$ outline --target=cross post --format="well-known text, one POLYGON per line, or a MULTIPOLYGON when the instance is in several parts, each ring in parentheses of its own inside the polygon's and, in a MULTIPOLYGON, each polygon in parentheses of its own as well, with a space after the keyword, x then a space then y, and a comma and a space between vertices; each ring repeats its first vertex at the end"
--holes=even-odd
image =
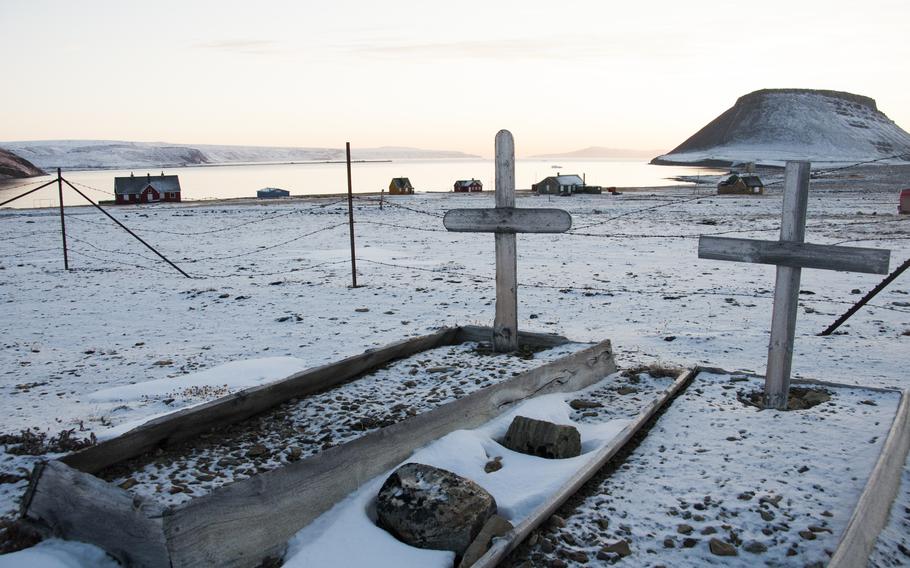
POLYGON ((881 274, 887 274, 891 251, 880 249, 804 244, 810 172, 810 162, 801 161, 786 163, 782 221, 779 241, 766 241, 703 236, 699 238, 698 258, 769 264, 777 265, 763 407, 783 410, 787 408, 801 273, 802 268, 811 268, 881 274))
POLYGON ((514 139, 509 131, 501 130, 495 137, 495 209, 452 209, 445 214, 443 224, 447 230, 455 232, 491 232, 495 234, 496 286, 496 306, 492 340, 494 352, 506 352, 518 350, 517 281, 517 256, 516 233, 558 233, 567 231, 571 226, 571 217, 567 212, 557 209, 515 209, 514 139))

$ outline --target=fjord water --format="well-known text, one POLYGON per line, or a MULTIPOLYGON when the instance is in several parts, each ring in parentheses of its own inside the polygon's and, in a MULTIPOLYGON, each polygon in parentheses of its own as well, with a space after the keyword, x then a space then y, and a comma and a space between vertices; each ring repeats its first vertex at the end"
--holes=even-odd
MULTIPOLYGON (((288 190, 293 196, 343 193, 347 191, 346 165, 342 163, 295 163, 291 164, 262 164, 183 167, 152 170, 116 170, 64 171, 64 177, 94 200, 112 200, 114 178, 118 176, 175 175, 179 175, 183 200, 201 200, 255 197, 257 189, 275 187, 288 190), (94 191, 79 184, 102 190, 94 191)), ((679 184, 670 178, 682 175, 709 175, 717 172, 703 168, 652 166, 643 161, 621 160, 520 160, 516 160, 516 185, 518 189, 530 189, 532 184, 557 173, 584 175, 589 185, 624 187, 657 187, 679 184)), ((358 193, 377 192, 387 187, 393 177, 408 177, 417 192, 439 192, 452 191, 454 181, 461 179, 480 179, 486 191, 494 188, 494 164, 492 160, 470 159, 446 160, 397 160, 389 162, 353 163, 352 168, 353 192, 358 193)), ((57 189, 55 184, 8 205, 16 208, 49 207, 57 204, 57 189)), ((50 181, 53 176, 25 180, 14 180, 0 186, 0 202, 36 186, 9 188, 30 181, 50 181)), ((64 186, 64 204, 69 205, 82 205, 87 203, 73 191, 64 186)))

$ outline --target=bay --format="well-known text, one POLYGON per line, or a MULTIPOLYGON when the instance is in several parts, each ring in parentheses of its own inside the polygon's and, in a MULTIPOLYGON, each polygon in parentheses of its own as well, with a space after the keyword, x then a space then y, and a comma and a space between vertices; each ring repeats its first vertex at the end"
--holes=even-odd
MULTIPOLYGON (((343 193, 347 191, 346 165, 342 163, 293 163, 289 164, 254 164, 183 167, 154 170, 112 170, 64 171, 63 176, 94 200, 113 200, 114 177, 133 175, 138 176, 179 175, 184 201, 255 197, 257 189, 275 187, 288 190, 292 196, 343 193)), ((558 160, 520 159, 516 161, 516 185, 518 189, 527 189, 544 178, 560 173, 583 176, 588 184, 619 188, 640 187, 661 187, 681 184, 672 178, 679 176, 718 175, 718 171, 705 168, 648 165, 645 161, 610 159, 562 159, 558 160)), ((399 160, 379 162, 357 162, 352 165, 353 192, 360 193, 387 191, 392 177, 408 177, 417 192, 451 192, 456 179, 479 179, 487 192, 494 189, 494 164, 492 159, 451 159, 447 160, 399 160)), ((57 189, 55 184, 7 205, 16 208, 51 207, 58 204, 57 189)), ((0 202, 36 186, 21 186, 27 182, 51 181, 54 175, 26 180, 13 180, 0 185, 0 202)), ((84 205, 86 200, 64 185, 64 205, 84 205)))

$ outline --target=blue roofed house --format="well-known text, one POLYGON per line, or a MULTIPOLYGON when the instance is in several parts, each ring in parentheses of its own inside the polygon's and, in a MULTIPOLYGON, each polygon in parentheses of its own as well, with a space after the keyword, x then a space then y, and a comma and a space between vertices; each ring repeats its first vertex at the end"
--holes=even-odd
POLYGON ((257 191, 257 198, 263 199, 274 198, 289 197, 290 193, 289 191, 277 188, 264 188, 257 191))

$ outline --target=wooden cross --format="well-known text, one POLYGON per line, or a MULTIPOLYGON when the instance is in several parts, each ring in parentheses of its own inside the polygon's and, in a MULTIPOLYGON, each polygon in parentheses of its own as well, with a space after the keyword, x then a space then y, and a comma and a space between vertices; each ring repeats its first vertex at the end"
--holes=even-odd
POLYGON ((447 230, 457 232, 495 232, 496 284, 496 308, 493 332, 493 349, 498 352, 515 351, 518 347, 517 306, 517 260, 516 233, 559 233, 567 231, 571 227, 572 219, 566 211, 555 209, 515 209, 514 143, 512 135, 508 130, 500 130, 495 137, 495 209, 456 209, 447 211, 442 222, 447 230))
POLYGON ((768 241, 701 236, 699 240, 698 258, 777 265, 771 329, 763 404, 765 408, 786 409, 787 405, 800 283, 801 268, 810 268, 880 274, 888 273, 890 250, 826 245, 804 244, 810 170, 810 163, 802 161, 786 163, 783 209, 780 237, 779 241, 768 241))

